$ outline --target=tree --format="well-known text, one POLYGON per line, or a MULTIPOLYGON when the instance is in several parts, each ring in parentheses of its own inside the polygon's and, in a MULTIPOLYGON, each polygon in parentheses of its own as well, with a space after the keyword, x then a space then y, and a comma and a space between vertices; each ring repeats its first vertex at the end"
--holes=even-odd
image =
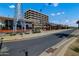
POLYGON ((79 27, 79 19, 76 23, 78 24, 78 29, 79 27))

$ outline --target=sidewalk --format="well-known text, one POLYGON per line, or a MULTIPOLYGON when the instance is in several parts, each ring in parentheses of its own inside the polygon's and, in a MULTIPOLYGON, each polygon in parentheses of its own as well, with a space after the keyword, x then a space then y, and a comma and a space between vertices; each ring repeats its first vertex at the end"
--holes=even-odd
POLYGON ((57 50, 51 55, 56 56, 64 56, 65 53, 67 49, 71 44, 77 40, 77 38, 73 37, 69 39, 69 41, 64 44, 60 47, 59 46, 58 50, 57 50))
POLYGON ((17 41, 24 40, 28 40, 32 38, 36 38, 48 35, 59 32, 69 30, 71 29, 67 29, 63 30, 58 30, 46 31, 41 32, 43 33, 39 33, 31 34, 33 33, 20 35, 18 34, 14 36, 11 36, 6 34, 5 36, 0 36, 5 39, 3 39, 4 42, 8 42, 17 41))

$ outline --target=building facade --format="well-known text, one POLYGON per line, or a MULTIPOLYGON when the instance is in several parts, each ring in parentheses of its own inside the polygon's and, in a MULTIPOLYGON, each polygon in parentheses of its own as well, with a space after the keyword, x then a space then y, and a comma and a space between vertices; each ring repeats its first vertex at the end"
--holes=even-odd
MULTIPOLYGON (((15 19, 14 18, 4 17, 0 17, 0 32, 13 32, 14 21, 15 19)), ((25 20, 26 30, 26 31, 30 29, 32 29, 32 24, 31 26, 32 23, 25 20), (28 25, 29 25, 29 26, 28 27, 28 25)), ((17 30, 15 31, 22 31, 20 22, 18 20, 17 25, 17 30)), ((23 27, 23 29, 24 29, 24 28, 23 27)))
POLYGON ((4 17, 0 17, 0 30, 12 30, 13 28, 13 19, 12 18, 4 17))
POLYGON ((28 20, 32 22, 35 28, 36 27, 41 27, 41 28, 45 26, 48 22, 48 16, 39 12, 32 10, 27 10, 25 13, 24 17, 28 20))

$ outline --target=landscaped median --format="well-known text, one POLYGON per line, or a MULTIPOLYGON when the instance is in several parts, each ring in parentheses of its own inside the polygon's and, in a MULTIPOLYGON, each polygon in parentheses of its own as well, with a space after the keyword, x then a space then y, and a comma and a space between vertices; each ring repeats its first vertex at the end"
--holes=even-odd
POLYGON ((66 29, 64 30, 57 30, 47 31, 43 31, 40 33, 29 33, 31 34, 25 33, 27 34, 23 33, 22 33, 14 35, 10 34, 6 34, 0 37, 0 38, 4 38, 3 41, 5 42, 18 41, 24 40, 28 40, 32 38, 37 38, 41 36, 41 37, 44 36, 55 33, 63 31, 71 30, 70 29, 66 29))

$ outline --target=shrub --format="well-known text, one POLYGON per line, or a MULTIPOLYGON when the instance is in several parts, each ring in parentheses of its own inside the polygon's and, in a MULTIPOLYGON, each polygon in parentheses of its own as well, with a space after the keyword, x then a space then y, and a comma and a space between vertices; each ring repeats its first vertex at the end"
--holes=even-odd
POLYGON ((75 48, 71 48, 72 50, 78 53, 79 53, 79 48, 77 47, 73 47, 75 48))
POLYGON ((29 32, 25 32, 24 34, 29 34, 29 32))
POLYGON ((23 35, 23 33, 18 33, 21 35, 23 35))
POLYGON ((40 33, 41 32, 39 26, 38 28, 34 28, 32 31, 32 33, 40 33))
POLYGON ((10 33, 10 36, 15 36, 17 34, 15 33, 10 33))

